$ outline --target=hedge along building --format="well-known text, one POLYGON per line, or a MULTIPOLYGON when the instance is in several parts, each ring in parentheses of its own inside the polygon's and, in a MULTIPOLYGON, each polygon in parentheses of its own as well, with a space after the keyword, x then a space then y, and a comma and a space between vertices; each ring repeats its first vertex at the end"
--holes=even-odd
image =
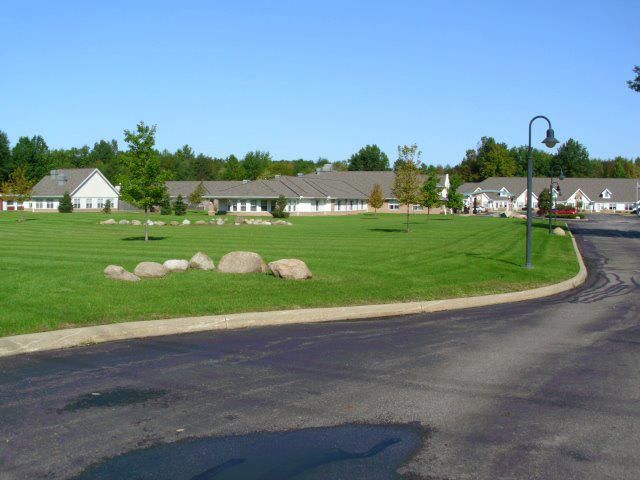
MULTIPOLYGON (((286 200, 286 211, 293 215, 338 215, 363 213, 374 209, 368 205, 368 196, 376 183, 381 185, 385 199, 383 207, 377 211, 399 212, 401 207, 391 192, 395 176, 393 172, 332 172, 320 171, 316 173, 296 176, 278 176, 271 180, 239 181, 202 181, 205 192, 202 196, 205 204, 209 204, 221 212, 243 215, 267 215, 275 209, 277 199, 282 195, 286 200)), ((166 183, 171 198, 175 200, 179 194, 186 199, 197 189, 200 181, 171 181, 166 183)), ((441 190, 441 197, 445 200, 449 182, 448 175, 439 178, 438 186, 441 190)), ((415 213, 426 213, 426 209, 416 205, 411 207, 415 213)), ((431 212, 440 210, 431 208, 431 212)), ((426 179, 421 177, 422 182, 426 179)))
MULTIPOLYGON (((566 178, 562 180, 554 179, 559 185, 559 192, 555 187, 552 193, 554 204, 564 204, 583 211, 598 212, 631 211, 638 200, 638 179, 596 178, 566 178)), ((473 199, 477 199, 477 204, 493 210, 521 210, 526 208, 527 184, 526 177, 490 177, 481 182, 463 184, 458 190, 465 195, 467 206, 473 208, 473 199)), ((545 189, 549 189, 550 178, 546 177, 533 177, 533 198, 532 207, 537 208, 539 194, 545 189)))
POLYGON ((25 202, 7 201, 2 202, 2 210, 56 211, 63 196, 67 192, 71 195, 74 210, 95 211, 101 210, 109 199, 113 208, 118 209, 119 192, 117 187, 113 186, 97 168, 82 168, 80 169, 67 169, 53 170, 33 187, 30 200, 25 202))

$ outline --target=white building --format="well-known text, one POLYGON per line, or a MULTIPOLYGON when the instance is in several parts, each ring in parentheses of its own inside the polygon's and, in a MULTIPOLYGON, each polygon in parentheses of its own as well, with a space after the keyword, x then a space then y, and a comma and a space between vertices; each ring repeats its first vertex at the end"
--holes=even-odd
POLYGON ((113 209, 117 209, 119 202, 119 192, 97 168, 86 168, 82 169, 67 169, 53 170, 33 187, 30 200, 23 203, 9 200, 0 201, 1 210, 56 211, 63 195, 66 191, 71 195, 74 210, 85 211, 98 211, 104 208, 105 203, 110 200, 113 209))
MULTIPOLYGON (((612 212, 631 211, 638 199, 638 179, 598 178, 566 178, 562 180, 554 179, 559 184, 559 192, 555 185, 552 193, 554 204, 564 204, 582 211, 596 212, 607 211, 612 212)), ((522 210, 526 208, 527 192, 527 179, 523 177, 490 177, 481 182, 463 184, 458 190, 465 195, 466 206, 472 209, 474 200, 479 205, 491 210, 522 210)), ((533 194, 532 208, 537 209, 539 193, 550 187, 550 178, 536 177, 533 180, 533 194)))

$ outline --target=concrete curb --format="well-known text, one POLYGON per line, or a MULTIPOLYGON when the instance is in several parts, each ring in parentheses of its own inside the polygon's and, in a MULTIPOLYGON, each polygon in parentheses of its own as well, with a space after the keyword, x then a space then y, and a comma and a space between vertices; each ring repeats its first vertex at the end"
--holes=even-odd
POLYGON ((571 237, 580 267, 578 274, 568 280, 556 284, 518 292, 418 302, 355 306, 244 313, 120 323, 67 329, 39 333, 19 335, 0 338, 0 357, 49 350, 66 348, 119 340, 217 330, 245 328, 251 327, 364 319, 444 311, 477 307, 529 300, 549 296, 570 290, 584 283, 587 277, 587 270, 573 235, 571 237))

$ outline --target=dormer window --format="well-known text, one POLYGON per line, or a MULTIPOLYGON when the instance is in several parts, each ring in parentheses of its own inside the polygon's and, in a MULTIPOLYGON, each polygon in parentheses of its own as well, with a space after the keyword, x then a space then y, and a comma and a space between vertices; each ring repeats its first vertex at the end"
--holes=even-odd
POLYGON ((500 197, 509 197, 510 195, 509 191, 505 188, 504 187, 500 189, 499 194, 500 197))
POLYGON ((612 195, 611 191, 609 189, 605 189, 601 194, 601 197, 605 199, 610 199, 612 195))

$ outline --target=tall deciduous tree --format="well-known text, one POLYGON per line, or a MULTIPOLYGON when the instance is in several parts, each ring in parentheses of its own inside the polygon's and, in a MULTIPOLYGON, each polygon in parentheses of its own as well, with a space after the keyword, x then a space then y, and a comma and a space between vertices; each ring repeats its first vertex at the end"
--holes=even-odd
POLYGON ((398 146, 398 159, 395 166, 395 177, 392 190, 395 197, 401 205, 406 205, 407 209, 406 224, 406 232, 409 233, 409 221, 411 205, 420 203, 421 197, 421 186, 419 176, 419 170, 421 154, 416 144, 409 146, 398 146))
POLYGON ((368 204, 374 208, 374 212, 377 216, 377 210, 383 206, 384 202, 384 196, 382 188, 380 184, 376 183, 369 194, 368 199, 368 204))
POLYGON ((434 174, 430 174, 427 180, 424 184, 422 190, 422 199, 421 204, 427 208, 427 213, 430 214, 430 208, 434 208, 440 205, 441 200, 437 185, 438 177, 434 174))
POLYGON ((640 66, 635 66, 633 70, 636 76, 633 80, 629 80, 627 83, 630 89, 631 89, 637 92, 640 92, 640 66))
MULTIPOLYGON (((11 173, 6 181, 2 183, 2 187, 1 189, 4 199, 21 203, 23 203, 31 198, 31 192, 33 183, 29 180, 26 174, 26 168, 23 166, 19 166, 11 173)), ((23 222, 24 218, 22 212, 19 215, 19 222, 23 222)))
POLYGON ((11 168, 11 156, 10 143, 8 137, 6 133, 0 130, 0 183, 7 178, 10 172, 11 168))
POLYGON ((354 171, 382 171, 389 170, 389 160, 387 156, 377 145, 373 144, 374 145, 367 145, 351 156, 348 162, 348 169, 354 171))
POLYGON ((225 168, 223 174, 223 180, 242 180, 246 178, 245 176, 244 169, 242 165, 235 155, 231 154, 226 160, 225 168))
POLYGON ((41 136, 37 135, 32 137, 20 137, 12 151, 12 170, 19 166, 25 167, 25 173, 28 179, 33 182, 37 182, 49 173, 51 167, 47 144, 41 136))
POLYGON ((481 142, 477 154, 477 159, 480 169, 480 173, 483 178, 495 176, 511 176, 515 175, 517 168, 516 162, 505 143, 497 143, 493 137, 482 137, 481 142))
POLYGON ((134 131, 124 130, 125 140, 129 147, 125 157, 126 173, 121 176, 121 195, 124 199, 145 210, 145 242, 149 239, 148 213, 154 205, 160 205, 166 195, 166 176, 162 170, 160 160, 154 149, 156 126, 147 126, 144 122, 140 122, 134 131))
POLYGON ((574 139, 570 139, 560 146, 555 157, 555 163, 562 167, 565 177, 589 177, 592 175, 593 167, 590 161, 587 149, 574 139))
POLYGON ((268 152, 257 150, 256 151, 248 152, 245 156, 242 162, 242 166, 246 175, 245 179, 251 180, 255 180, 259 178, 263 172, 267 170, 272 161, 271 156, 268 152))

